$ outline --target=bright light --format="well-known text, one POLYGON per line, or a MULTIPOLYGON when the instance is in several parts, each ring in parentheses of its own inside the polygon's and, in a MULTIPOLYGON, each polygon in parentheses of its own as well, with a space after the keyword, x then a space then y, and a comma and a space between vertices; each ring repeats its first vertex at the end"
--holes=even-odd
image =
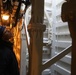
POLYGON ((2 17, 3 20, 8 20, 9 19, 9 15, 3 14, 2 17))

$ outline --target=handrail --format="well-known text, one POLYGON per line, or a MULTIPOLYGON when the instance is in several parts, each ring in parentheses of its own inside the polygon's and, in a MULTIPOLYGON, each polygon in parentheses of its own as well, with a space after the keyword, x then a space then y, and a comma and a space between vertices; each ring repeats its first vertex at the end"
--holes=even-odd
POLYGON ((42 64, 42 71, 48 68, 55 63, 60 59, 66 55, 71 51, 71 46, 70 46, 66 48, 62 51, 56 55, 54 56, 53 57, 42 64))

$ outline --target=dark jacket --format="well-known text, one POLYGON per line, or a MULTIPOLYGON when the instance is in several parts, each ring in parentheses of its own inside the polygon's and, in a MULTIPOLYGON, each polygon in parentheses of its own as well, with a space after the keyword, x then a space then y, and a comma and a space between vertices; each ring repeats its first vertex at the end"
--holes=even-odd
POLYGON ((0 40, 0 75, 20 75, 19 72, 19 70, 17 60, 13 51, 13 44, 9 42, 5 41, 1 39, 0 40))

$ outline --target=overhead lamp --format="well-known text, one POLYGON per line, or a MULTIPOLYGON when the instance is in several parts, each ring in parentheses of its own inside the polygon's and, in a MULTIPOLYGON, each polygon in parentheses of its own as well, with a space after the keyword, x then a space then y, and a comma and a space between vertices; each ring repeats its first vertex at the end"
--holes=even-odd
POLYGON ((10 15, 7 13, 2 13, 1 16, 1 21, 2 25, 8 25, 9 27, 10 23, 10 15))
POLYGON ((2 14, 2 20, 9 20, 9 15, 5 14, 2 14))

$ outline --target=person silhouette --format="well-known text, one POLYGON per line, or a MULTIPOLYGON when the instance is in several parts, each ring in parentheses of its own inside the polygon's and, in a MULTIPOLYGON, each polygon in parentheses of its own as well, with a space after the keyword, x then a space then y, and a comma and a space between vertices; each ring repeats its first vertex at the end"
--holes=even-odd
POLYGON ((6 27, 2 26, 0 26, 0 75, 20 75, 19 71, 18 64, 16 57, 13 51, 13 45, 9 40, 11 37, 12 39, 12 34, 8 29, 7 31, 6 27))

